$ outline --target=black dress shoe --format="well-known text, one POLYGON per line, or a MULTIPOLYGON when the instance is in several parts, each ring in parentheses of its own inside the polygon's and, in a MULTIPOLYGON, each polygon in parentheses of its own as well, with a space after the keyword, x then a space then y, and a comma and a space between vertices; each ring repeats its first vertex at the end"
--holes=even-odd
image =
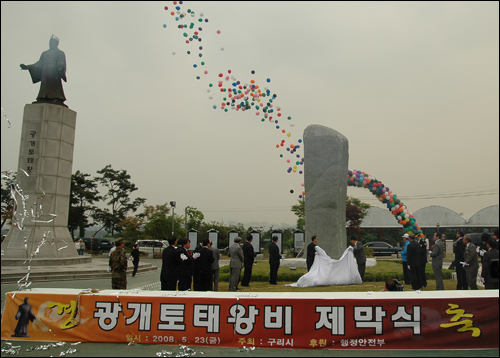
POLYGON ((240 288, 236 287, 236 290, 242 290, 240 288))

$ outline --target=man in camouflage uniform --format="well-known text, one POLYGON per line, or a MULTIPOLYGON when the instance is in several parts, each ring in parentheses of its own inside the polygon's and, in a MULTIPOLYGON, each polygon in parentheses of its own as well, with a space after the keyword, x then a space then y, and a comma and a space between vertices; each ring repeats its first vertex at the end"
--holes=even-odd
POLYGON ((124 241, 120 239, 116 243, 116 250, 113 251, 109 259, 109 266, 111 267, 112 277, 112 289, 127 289, 127 281, 126 277, 127 263, 127 258, 125 254, 124 247, 124 241))

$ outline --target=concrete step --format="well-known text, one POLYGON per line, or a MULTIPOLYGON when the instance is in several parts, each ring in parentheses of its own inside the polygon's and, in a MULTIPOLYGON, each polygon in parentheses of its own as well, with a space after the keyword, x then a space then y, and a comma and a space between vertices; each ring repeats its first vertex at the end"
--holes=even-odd
MULTIPOLYGON (((85 269, 81 270, 70 268, 66 270, 59 266, 57 270, 51 270, 48 266, 46 270, 31 270, 28 281, 35 282, 60 281, 78 280, 111 278, 111 273, 107 273, 107 266, 99 266, 94 269, 85 269)), ((24 278, 28 272, 27 269, 25 271, 21 270, 14 272, 2 272, 1 283, 15 283, 24 278)), ((159 271, 157 266, 147 263, 141 263, 138 268, 137 274, 159 271)), ((130 266, 127 272, 128 277, 132 275, 133 270, 133 266, 130 266)))

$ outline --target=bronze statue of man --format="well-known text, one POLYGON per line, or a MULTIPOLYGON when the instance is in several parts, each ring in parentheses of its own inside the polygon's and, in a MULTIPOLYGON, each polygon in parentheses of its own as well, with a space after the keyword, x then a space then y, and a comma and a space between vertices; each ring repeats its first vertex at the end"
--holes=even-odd
POLYGON ((40 60, 34 64, 30 65, 21 64, 20 66, 22 70, 29 70, 33 83, 37 83, 41 81, 40 89, 37 97, 37 101, 32 103, 48 103, 66 106, 63 102, 66 100, 63 90, 61 78, 66 82, 66 61, 64 52, 58 49, 59 39, 53 35, 52 35, 49 42, 49 50, 45 51, 41 54, 40 60))

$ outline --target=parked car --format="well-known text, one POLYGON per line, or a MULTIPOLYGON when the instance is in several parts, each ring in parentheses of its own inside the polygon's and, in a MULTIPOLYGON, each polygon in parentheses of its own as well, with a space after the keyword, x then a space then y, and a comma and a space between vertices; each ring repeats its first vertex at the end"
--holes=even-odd
POLYGON ((362 246, 369 248, 373 250, 375 256, 380 256, 396 254, 398 258, 399 256, 400 258, 400 253, 403 249, 399 247, 395 247, 385 242, 375 241, 377 242, 370 242, 362 246))
POLYGON ((85 244, 85 250, 102 251, 108 251, 114 246, 115 246, 113 238, 93 238, 91 241, 91 237, 83 237, 79 238, 82 239, 85 244))
POLYGON ((139 245, 139 250, 141 253, 148 254, 158 253, 161 254, 165 248, 169 246, 168 241, 152 240, 139 240, 134 243, 139 245))

